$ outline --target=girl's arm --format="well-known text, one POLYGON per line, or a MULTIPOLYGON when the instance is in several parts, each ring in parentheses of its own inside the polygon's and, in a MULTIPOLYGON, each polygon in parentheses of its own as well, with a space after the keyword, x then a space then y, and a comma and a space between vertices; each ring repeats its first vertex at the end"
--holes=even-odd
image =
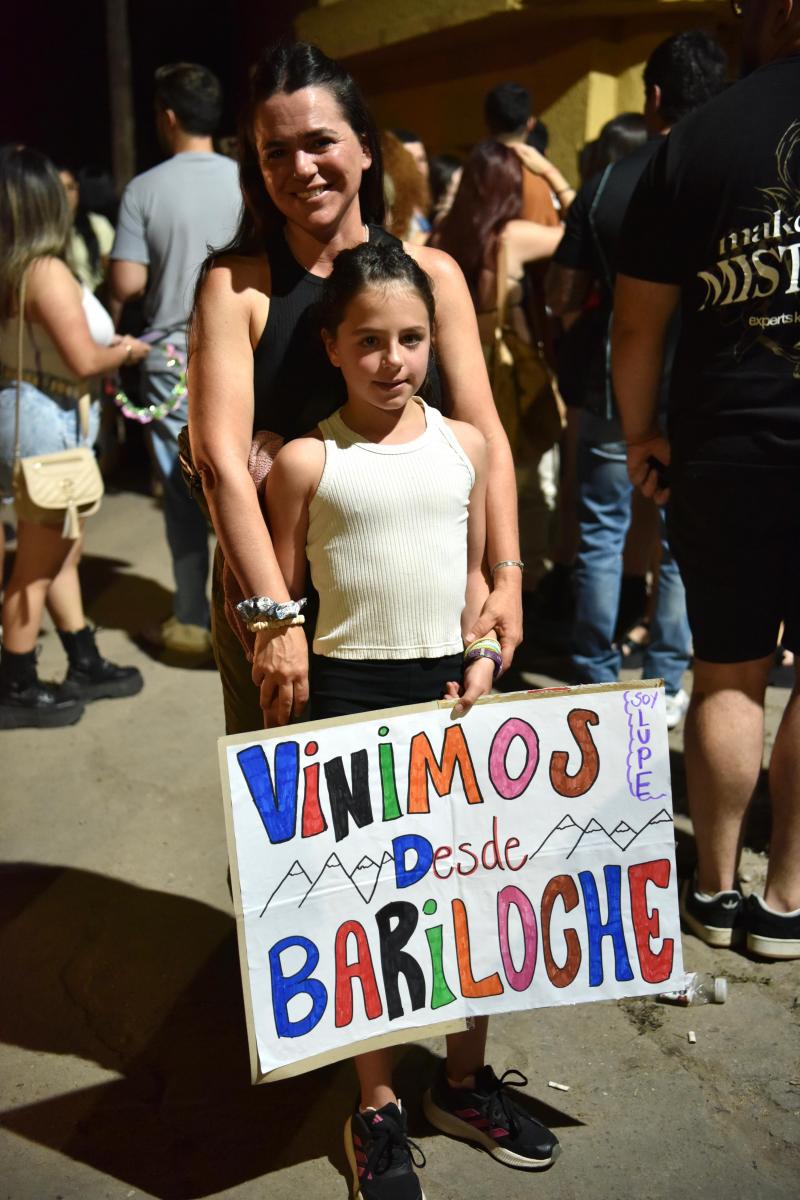
POLYGON ((57 258, 37 259, 28 270, 26 285, 26 317, 43 328, 52 341, 69 371, 82 379, 115 371, 125 364, 141 361, 150 350, 148 345, 133 338, 124 338, 110 346, 101 346, 93 340, 83 308, 81 288, 65 264, 57 258))
MULTIPOLYGON (((201 476, 214 527, 223 552, 245 596, 267 596, 278 601, 290 598, 247 466, 253 431, 253 349, 266 319, 264 265, 255 260, 229 258, 216 263, 203 283, 191 336, 189 368, 189 421, 193 459, 201 476)), ((308 699, 308 654, 302 627, 288 627, 278 632, 262 631, 256 635, 252 677, 261 694, 261 705, 268 724, 285 724, 302 710, 308 699)))
MULTIPOLYGON (((437 359, 447 391, 453 399, 453 416, 475 426, 484 437, 488 450, 486 509, 486 535, 489 563, 520 559, 516 484, 511 450, 493 400, 480 341, 474 307, 461 270, 448 254, 430 247, 406 246, 407 250, 433 279, 437 308, 437 359)), ((472 640, 496 627, 502 647, 504 664, 507 669, 522 638, 521 571, 516 568, 505 568, 497 573, 481 613, 469 631, 472 640)))
MULTIPOLYGON (((460 422, 448 422, 470 460, 475 471, 475 481, 470 494, 467 536, 467 579, 465 601, 461 624, 465 645, 474 639, 470 634, 478 615, 484 607, 489 594, 484 568, 486 541, 486 496, 488 449, 485 438, 473 426, 460 422)), ((455 682, 448 685, 447 696, 454 699, 460 697, 453 710, 453 716, 458 717, 467 712, 479 697, 491 691, 494 673, 492 660, 478 659, 465 668, 464 685, 460 690, 455 682)), ((489 629, 487 636, 495 637, 495 629, 489 629)))
POLYGON ((266 504, 275 555, 292 598, 297 600, 303 595, 307 576, 306 542, 309 517, 309 505, 319 483, 324 466, 325 454, 323 442, 315 437, 305 437, 293 441, 281 449, 267 477, 266 486, 266 504))

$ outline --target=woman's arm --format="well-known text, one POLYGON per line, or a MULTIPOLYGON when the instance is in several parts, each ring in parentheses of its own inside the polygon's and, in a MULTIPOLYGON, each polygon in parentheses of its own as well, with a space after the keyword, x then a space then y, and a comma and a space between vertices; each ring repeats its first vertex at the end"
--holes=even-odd
MULTIPOLYGON (((290 598, 247 466, 253 431, 253 352, 258 296, 263 303, 263 265, 260 280, 256 263, 249 260, 226 259, 214 266, 203 283, 191 336, 189 368, 189 423, 193 458, 198 469, 220 546, 245 596, 266 596, 279 601, 290 598)), ((308 697, 306 640, 300 627, 289 627, 277 633, 262 630, 256 637, 252 676, 261 693, 261 705, 269 724, 284 724, 303 709, 308 697)))
MULTIPOLYGON (((470 494, 467 536, 467 576, 465 600, 461 624, 465 645, 474 639, 468 636, 489 595, 484 566, 486 543, 486 491, 488 452, 486 440, 476 428, 462 422, 454 421, 449 423, 459 442, 472 463, 475 473, 475 480, 470 494)), ((478 698, 491 690, 494 674, 492 660, 480 659, 467 666, 463 686, 460 690, 455 683, 448 686, 447 694, 449 698, 461 697, 453 710, 453 716, 458 717, 467 712, 478 698)), ((488 631, 488 636, 495 637, 494 629, 488 631)))
MULTIPOLYGON (((429 247, 408 246, 407 250, 433 279, 437 308, 436 350, 438 364, 448 393, 453 399, 453 416, 474 425, 483 434, 488 448, 486 535, 489 564, 519 559, 519 547, 516 484, 511 450, 494 403, 481 347, 473 304, 462 273, 453 259, 442 251, 429 247)), ((475 638, 496 627, 503 649, 504 668, 508 667, 522 636, 521 571, 516 568, 506 568, 496 573, 491 593, 479 618, 468 632, 475 638)))
POLYGON ((544 179, 553 193, 557 196, 562 211, 565 215, 575 197, 576 193, 555 164, 539 151, 533 147, 520 143, 514 143, 509 147, 516 152, 524 167, 532 173, 544 179))
POLYGON ((69 371, 83 379, 114 371, 125 364, 141 361, 150 350, 148 345, 133 338, 124 338, 111 346, 101 346, 93 340, 83 308, 81 288, 65 264, 56 258, 43 258, 35 261, 28 271, 26 282, 26 317, 35 323, 41 325, 52 341, 69 371))
POLYGON ((521 277, 525 264, 549 258, 554 254, 563 236, 563 225, 547 226, 525 220, 514 220, 507 223, 502 235, 506 248, 508 273, 513 278, 521 277))

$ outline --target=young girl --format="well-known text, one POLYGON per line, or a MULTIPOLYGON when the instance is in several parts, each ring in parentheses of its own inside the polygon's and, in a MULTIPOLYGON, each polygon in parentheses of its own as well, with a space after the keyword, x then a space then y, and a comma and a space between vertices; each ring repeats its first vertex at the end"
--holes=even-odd
MULTIPOLYGON (((267 508, 277 558, 293 598, 303 595, 308 561, 320 601, 311 668, 311 716, 318 719, 445 697, 455 700, 453 716, 463 715, 479 696, 488 692, 501 664, 498 642, 489 637, 463 649, 462 634, 479 613, 488 591, 483 572, 486 442, 474 426, 444 418, 416 395, 425 378, 434 321, 434 302, 429 278, 399 245, 365 244, 339 253, 321 301, 322 336, 331 362, 343 372, 348 402, 310 434, 289 443, 279 452, 267 481, 267 508)), ((484 1059, 488 1020, 481 1017, 465 1032, 447 1038, 447 1062, 424 1101, 426 1116, 441 1131, 478 1143, 505 1164, 529 1169, 547 1166, 556 1158, 558 1139, 513 1102, 484 1059)), ((406 1131, 406 1115, 393 1090, 391 1051, 379 1050, 356 1056, 361 1098, 346 1127, 345 1143, 357 1200, 420 1200, 422 1193, 413 1168, 406 1131)))

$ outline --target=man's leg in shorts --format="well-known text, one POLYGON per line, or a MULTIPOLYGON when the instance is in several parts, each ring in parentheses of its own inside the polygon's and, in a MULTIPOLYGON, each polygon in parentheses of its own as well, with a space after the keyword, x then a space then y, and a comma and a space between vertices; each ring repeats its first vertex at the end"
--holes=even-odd
POLYGON ((800 663, 795 649, 795 684, 783 714, 774 745, 769 768, 769 782, 772 812, 772 823, 768 872, 764 896, 765 903, 776 912, 792 912, 800 908, 800 663))
POLYGON ((689 804, 695 835, 698 861, 697 889, 709 895, 736 889, 736 876, 745 817, 759 777, 763 753, 764 699, 769 672, 774 660, 773 654, 763 659, 731 664, 713 663, 695 659, 692 695, 685 725, 684 742, 689 804))

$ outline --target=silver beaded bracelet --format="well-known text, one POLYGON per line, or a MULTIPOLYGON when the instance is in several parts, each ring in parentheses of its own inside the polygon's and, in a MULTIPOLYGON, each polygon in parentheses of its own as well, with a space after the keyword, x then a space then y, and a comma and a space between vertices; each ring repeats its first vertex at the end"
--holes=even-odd
POLYGON ((502 560, 494 565, 491 569, 492 576, 497 569, 508 567, 516 567, 521 570, 524 569, 525 563, 521 560, 502 560))

